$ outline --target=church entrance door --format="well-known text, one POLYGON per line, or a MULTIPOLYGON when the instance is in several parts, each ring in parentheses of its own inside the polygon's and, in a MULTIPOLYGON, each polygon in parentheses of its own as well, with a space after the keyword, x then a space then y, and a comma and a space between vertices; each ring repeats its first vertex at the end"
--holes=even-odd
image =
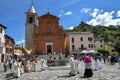
POLYGON ((51 45, 47 45, 47 53, 52 53, 52 46, 51 45))
POLYGON ((46 52, 47 54, 52 53, 53 43, 51 42, 47 42, 46 45, 46 52))

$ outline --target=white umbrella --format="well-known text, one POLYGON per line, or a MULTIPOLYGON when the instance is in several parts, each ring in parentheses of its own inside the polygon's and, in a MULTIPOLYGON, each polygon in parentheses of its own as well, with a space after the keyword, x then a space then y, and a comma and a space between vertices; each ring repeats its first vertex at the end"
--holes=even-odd
POLYGON ((95 50, 89 50, 88 53, 97 53, 97 51, 95 50))
POLYGON ((84 50, 80 53, 88 53, 88 51, 86 50, 84 50))

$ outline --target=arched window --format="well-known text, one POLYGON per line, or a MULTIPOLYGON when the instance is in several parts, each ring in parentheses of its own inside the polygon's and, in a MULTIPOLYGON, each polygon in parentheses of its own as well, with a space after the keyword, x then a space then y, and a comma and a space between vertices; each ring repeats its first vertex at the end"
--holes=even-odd
POLYGON ((30 17, 29 19, 29 23, 33 23, 33 17, 30 17))

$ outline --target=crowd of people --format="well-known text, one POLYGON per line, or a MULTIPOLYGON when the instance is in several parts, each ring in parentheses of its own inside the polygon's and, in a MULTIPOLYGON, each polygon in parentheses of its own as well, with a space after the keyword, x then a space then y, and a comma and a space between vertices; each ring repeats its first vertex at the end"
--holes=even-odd
MULTIPOLYGON (((95 56, 88 55, 90 54, 85 54, 83 60, 83 61, 85 65, 84 64, 85 70, 83 76, 85 78, 92 77, 93 75, 93 70, 96 71, 100 70, 101 68, 102 70, 102 63, 106 64, 107 65, 113 65, 117 62, 118 62, 120 66, 120 57, 116 58, 116 57, 117 56, 113 55, 107 57, 103 55, 97 54, 93 55, 95 56)), ((70 59, 70 63, 71 67, 69 75, 70 74, 72 76, 77 75, 75 74, 80 73, 79 68, 80 68, 79 63, 79 62, 81 59, 81 57, 79 61, 79 57, 78 59, 76 54, 73 55, 71 55, 70 59)))
MULTIPOLYGON (((32 57, 30 58, 22 56, 23 57, 17 57, 19 58, 15 59, 11 57, 7 60, 5 61, 3 65, 4 69, 4 72, 7 72, 9 68, 11 70, 12 70, 14 74, 13 77, 18 78, 20 78, 21 74, 25 73, 26 72, 31 72, 36 71, 36 65, 37 61, 36 58, 32 57)), ((43 65, 45 61, 43 57, 42 57, 40 61, 41 66, 40 67, 42 71, 44 69, 43 65)))
MULTIPOLYGON (((75 76, 75 75, 80 73, 79 68, 80 68, 79 65, 79 60, 77 59, 77 55, 75 54, 76 55, 71 55, 70 62, 71 67, 69 75, 70 73, 71 76, 75 76)), ((83 77, 92 77, 93 74, 91 64, 92 66, 92 59, 87 53, 83 60, 85 64, 85 69, 83 77)))
MULTIPOLYGON (((106 65, 106 63, 110 63, 110 65, 114 65, 116 61, 116 59, 114 55, 107 57, 99 55, 90 56, 89 54, 85 54, 83 60, 81 60, 77 54, 73 54, 75 55, 71 55, 69 60, 70 64, 70 73, 69 71, 70 76, 75 76, 75 75, 80 73, 80 66, 84 66, 82 65, 79 65, 79 62, 82 61, 84 62, 84 65, 85 68, 83 76, 84 77, 86 78, 94 76, 93 75, 93 70, 97 71, 101 69, 102 69, 102 60, 106 65), (94 65, 94 70, 93 68, 94 65)), ((19 57, 16 59, 12 58, 12 57, 5 61, 4 66, 3 64, 4 70, 4 72, 7 72, 8 69, 13 69, 14 74, 14 78, 15 77, 19 78, 21 75, 22 74, 26 72, 36 71, 36 65, 37 63, 40 64, 40 70, 45 70, 45 68, 44 64, 48 65, 47 64, 46 62, 47 62, 44 57, 41 57, 40 62, 38 62, 36 58, 32 57, 29 58, 27 57, 22 56, 24 57, 19 57)), ((120 56, 118 59, 119 64, 120 66, 120 56)), ((50 59, 51 61, 51 58, 50 59)))

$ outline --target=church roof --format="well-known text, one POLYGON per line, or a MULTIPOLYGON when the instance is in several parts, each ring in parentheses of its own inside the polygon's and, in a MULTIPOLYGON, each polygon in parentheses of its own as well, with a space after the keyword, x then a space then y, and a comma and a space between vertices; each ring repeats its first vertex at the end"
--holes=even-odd
POLYGON ((41 18, 52 17, 59 19, 57 16, 53 15, 48 12, 48 13, 38 17, 41 18))
POLYGON ((32 4, 29 9, 28 12, 29 13, 36 13, 36 12, 34 8, 33 4, 32 4))

